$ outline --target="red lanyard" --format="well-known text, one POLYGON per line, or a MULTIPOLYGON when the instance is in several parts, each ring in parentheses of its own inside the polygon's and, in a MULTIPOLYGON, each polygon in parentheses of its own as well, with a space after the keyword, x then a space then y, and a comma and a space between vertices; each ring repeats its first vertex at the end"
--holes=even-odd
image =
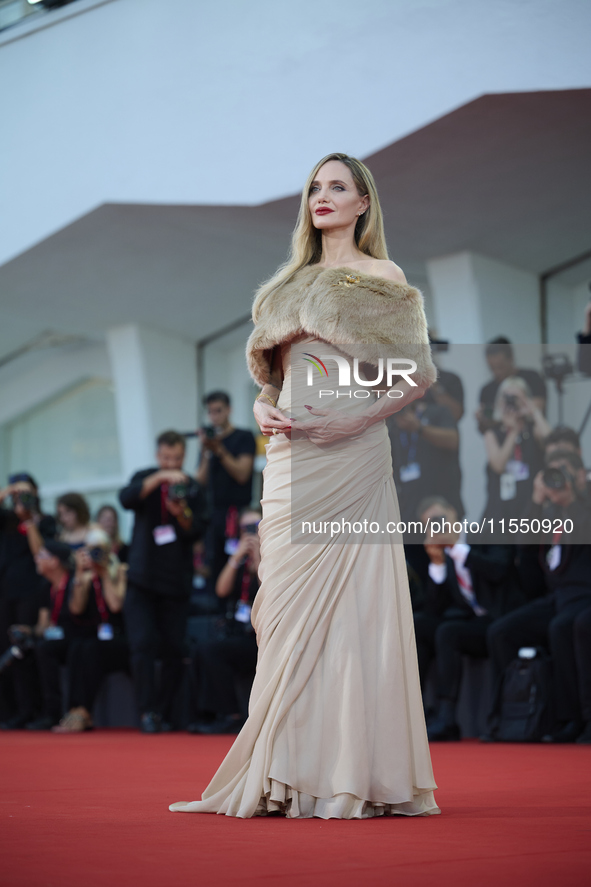
POLYGON ((53 606, 51 618, 52 624, 56 625, 63 605, 65 593, 68 584, 69 574, 66 573, 57 589, 52 585, 51 592, 51 596, 53 600, 53 606))
POLYGON ((169 513, 166 507, 166 501, 168 497, 169 483, 163 483, 160 488, 161 494, 161 525, 166 525, 169 521, 169 513))
POLYGON ((93 584, 97 608, 103 623, 108 621, 109 615, 105 603, 102 591, 102 586, 99 578, 95 575, 93 575, 93 584))
POLYGON ((516 443, 514 449, 514 458, 517 462, 521 462, 522 460, 522 450, 521 443, 516 443))
POLYGON ((238 509, 234 504, 228 507, 226 514, 225 527, 225 534, 226 538, 236 538, 240 535, 238 517, 238 509))
POLYGON ((243 570, 241 586, 241 590, 240 601, 248 602, 250 596, 251 574, 249 568, 251 562, 250 557, 247 556, 243 566, 243 570))

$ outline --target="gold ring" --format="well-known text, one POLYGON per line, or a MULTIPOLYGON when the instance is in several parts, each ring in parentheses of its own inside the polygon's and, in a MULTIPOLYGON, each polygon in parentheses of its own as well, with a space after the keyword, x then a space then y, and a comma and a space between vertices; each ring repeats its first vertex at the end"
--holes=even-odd
POLYGON ((276 435, 278 433, 276 428, 273 428, 272 431, 273 434, 276 435))

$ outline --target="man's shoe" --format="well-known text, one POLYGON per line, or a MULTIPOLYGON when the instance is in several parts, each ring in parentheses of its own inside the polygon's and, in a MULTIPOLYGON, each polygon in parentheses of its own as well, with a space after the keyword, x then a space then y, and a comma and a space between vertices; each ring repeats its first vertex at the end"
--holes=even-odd
POLYGON ((30 722, 26 726, 26 730, 38 731, 45 730, 49 731, 50 730, 59 723, 59 719, 54 718, 50 716, 43 716, 30 722))
POLYGON ((557 731, 548 737, 543 737, 544 741, 555 743, 574 743, 583 732, 584 724, 578 721, 570 721, 557 731))
POLYGON ((459 726, 455 723, 447 723, 439 720, 432 723, 432 725, 427 729, 428 741, 457 741, 461 739, 461 732, 459 726))
POLYGON ((583 731, 576 740, 576 744, 591 744, 591 721, 588 721, 585 726, 583 731))
POLYGON ((161 720, 159 715, 153 712, 143 713, 141 717, 141 724, 140 729, 142 733, 153 734, 161 732, 161 720))

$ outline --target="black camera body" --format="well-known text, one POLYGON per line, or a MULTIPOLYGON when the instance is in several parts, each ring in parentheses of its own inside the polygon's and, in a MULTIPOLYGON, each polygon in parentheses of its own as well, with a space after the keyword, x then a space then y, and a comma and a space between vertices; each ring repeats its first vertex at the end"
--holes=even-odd
POLYGON ((168 498, 174 502, 179 502, 196 495, 199 488, 198 484, 193 480, 188 478, 185 483, 170 484, 168 491, 168 498))
POLYGON ((27 490, 19 490, 11 494, 12 503, 14 508, 19 503, 26 511, 31 512, 35 510, 37 505, 37 498, 34 493, 27 490))
POLYGON ((215 427, 211 426, 203 426, 202 430, 204 434, 207 438, 212 439, 217 436, 216 435, 215 427))
POLYGON ((23 631, 15 626, 12 626, 8 632, 11 645, 0 657, 0 674, 9 668, 15 661, 23 659, 28 652, 34 648, 35 644, 35 638, 30 634, 23 631))
POLYGON ((100 565, 106 565, 109 559, 109 553, 105 549, 100 546, 95 546, 89 549, 89 556, 93 563, 100 565))
POLYGON ((574 488, 574 479, 568 471, 562 467, 549 467, 544 469, 542 477, 544 485, 548 488, 554 490, 564 490, 569 482, 574 488))
POLYGON ((505 394, 504 399, 505 405, 507 409, 516 410, 519 408, 519 402, 517 396, 512 394, 505 394))

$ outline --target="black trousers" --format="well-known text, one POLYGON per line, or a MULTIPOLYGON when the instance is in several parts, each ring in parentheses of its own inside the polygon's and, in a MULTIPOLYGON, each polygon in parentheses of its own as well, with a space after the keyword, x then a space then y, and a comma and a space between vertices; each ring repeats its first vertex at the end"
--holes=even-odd
POLYGON ((421 688, 424 691, 431 664, 435 656, 435 637, 438 626, 442 623, 441 617, 422 611, 418 611, 413 614, 419 669, 421 688))
POLYGON ((138 706, 141 714, 155 711, 165 719, 170 717, 173 700, 182 678, 182 662, 185 651, 185 639, 190 598, 164 595, 128 582, 124 606, 124 616, 130 652, 132 675, 138 706), (163 660, 159 693, 156 692, 154 661, 159 657, 163 660))
POLYGON ((488 657, 487 638, 487 631, 492 621, 490 616, 468 616, 464 619, 446 619, 422 612, 414 614, 421 685, 423 690, 431 662, 435 657, 437 670, 437 694, 439 698, 457 701, 460 687, 462 671, 462 655, 469 655, 479 659, 488 657))
POLYGON ((193 668, 196 673, 201 698, 198 708, 205 711, 214 712, 218 715, 230 715, 239 713, 241 709, 240 701, 236 698, 235 681, 237 677, 254 677, 256 667, 258 650, 254 631, 244 635, 229 637, 202 645, 197 651, 193 659, 193 668))
MULTIPOLYGON (((76 648, 77 644, 81 642, 81 638, 69 639, 65 638, 58 640, 43 640, 38 643, 35 650, 43 694, 43 702, 44 714, 56 720, 61 718, 63 709, 60 666, 64 665, 69 666, 70 660, 76 648)), ((70 698, 66 702, 67 710, 72 707, 70 698)))
MULTIPOLYGON (((42 704, 41 689, 35 656, 30 653, 20 660, 14 660, 6 673, 0 677, 1 685, 0 690, 2 717, 8 717, 14 714, 25 719, 39 711, 42 704)), ((18 624, 33 626, 37 623, 39 604, 37 596, 32 594, 10 599, 0 596, 0 654, 6 651, 10 645, 8 630, 11 625, 18 624)))
POLYGON ((208 590, 211 594, 215 594, 215 586, 219 575, 226 563, 229 555, 225 552, 226 536, 226 522, 227 508, 214 508, 211 513, 209 523, 204 538, 205 561, 209 571, 208 582, 208 590))
POLYGON ((558 610, 553 596, 538 599, 517 609, 495 621, 490 627, 487 640, 497 685, 505 668, 517 655, 519 648, 523 646, 542 646, 550 651, 553 663, 556 714, 559 721, 580 720, 582 716, 573 632, 575 619, 591 605, 591 597, 587 595, 570 601, 558 610))
POLYGON ((591 721, 591 601, 587 607, 576 615, 574 622, 574 641, 575 657, 578 675, 579 696, 582 716, 583 720, 587 722, 591 721))
POLYGON ((84 640, 75 644, 68 659, 70 698, 69 702, 71 708, 83 706, 91 713, 104 677, 108 674, 119 671, 130 671, 129 654, 129 648, 126 639, 116 637, 110 640, 100 640, 96 637, 84 640))

